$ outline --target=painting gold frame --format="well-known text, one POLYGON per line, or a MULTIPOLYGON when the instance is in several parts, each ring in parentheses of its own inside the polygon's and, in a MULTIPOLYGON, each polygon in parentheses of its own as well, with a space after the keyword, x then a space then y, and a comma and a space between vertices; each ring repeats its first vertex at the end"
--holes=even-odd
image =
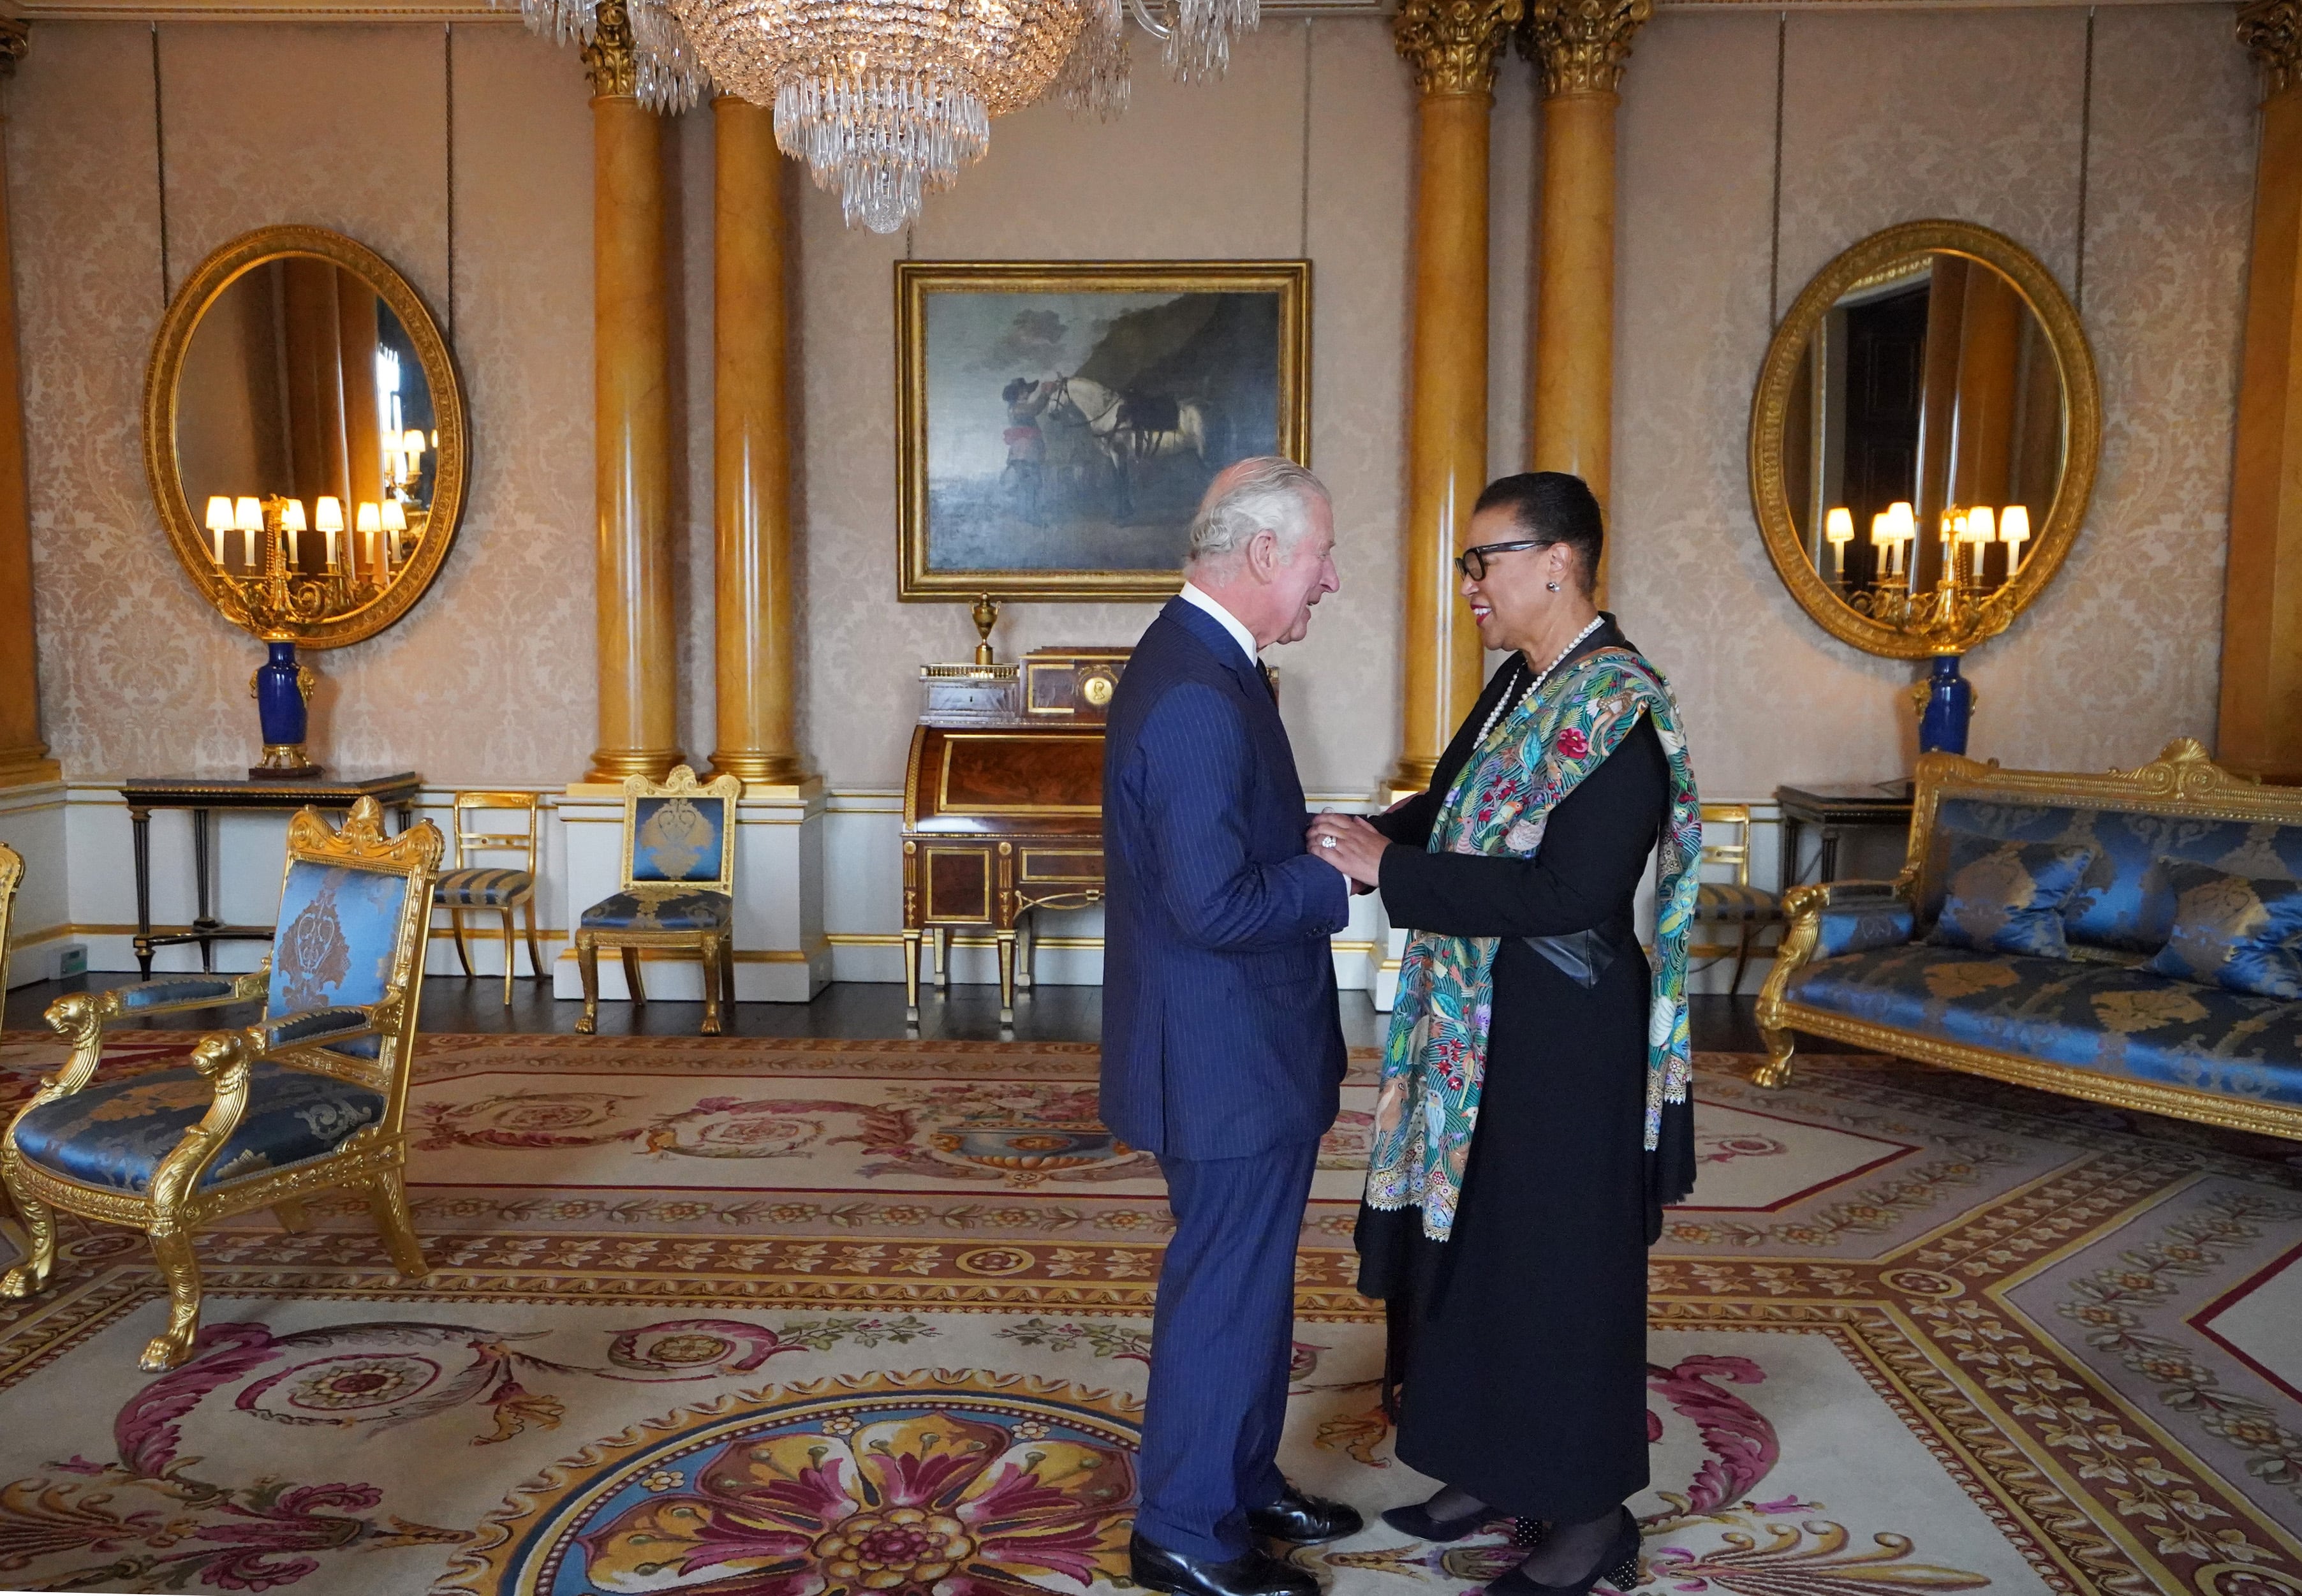
POLYGON ((1797 533, 1786 489, 1785 433, 1790 399, 1805 351, 1836 300, 1866 281, 1878 278, 1913 257, 1949 253, 1985 263, 2009 279, 2037 319, 2057 359, 2066 416, 2063 475, 2052 504, 2005 601, 2009 619, 2028 606, 2053 578, 2076 538, 2091 498, 2101 444, 2102 417, 2097 373, 2078 313, 2044 264, 2013 239, 1977 223, 1936 219, 1901 223, 1864 239, 1825 265, 1801 293, 1774 332, 1754 391, 1749 433, 1749 471, 1752 501, 1767 549, 1780 578, 1811 619, 1836 639, 1876 656, 1916 659, 1941 651, 1935 638, 1865 616, 1843 601, 1810 561, 1797 533))
POLYGON ((356 609, 314 621, 288 623, 282 627, 299 645, 331 649, 362 641, 394 624, 420 599, 436 575, 457 532, 466 493, 469 468, 469 419, 452 352, 426 305, 405 277, 379 254, 345 235, 311 225, 281 225, 257 229, 226 242, 199 265, 172 300, 154 340, 144 391, 143 452, 147 482, 172 549, 201 594, 239 625, 207 549, 202 521, 184 495, 177 445, 178 387, 189 343, 207 310, 239 276, 270 261, 290 256, 320 257, 359 277, 391 307, 415 347, 433 400, 438 439, 432 503, 424 533, 403 571, 376 598, 356 609))
POLYGON ((2175 820, 2233 820, 2264 826, 2302 826, 2302 789, 2261 785, 2214 763, 2197 741, 2182 737, 2166 743, 2155 761, 2133 769, 2091 773, 2008 769, 1948 752, 1927 754, 1919 760, 1906 865, 1893 882, 1828 882, 1794 888, 1785 899, 1786 924, 1776 963, 1763 984, 1755 1015, 1769 1055, 1753 1077, 1769 1088, 1789 1084, 1797 1032, 2096 1103, 2291 1138, 2302 1138, 2302 1109, 2191 1088, 2115 1075, 2079 1066, 1928 1036, 1801 1004, 1788 995, 1791 980, 1815 956, 1825 909, 1854 902, 1899 903, 1915 913, 1930 897, 1929 869, 1937 816, 1946 797, 2147 814, 2175 820))
POLYGON ((953 263, 899 262, 895 267, 898 548, 898 599, 906 601, 949 601, 982 596, 1092 601, 1147 601, 1170 597, 1180 588, 1180 571, 997 569, 931 571, 928 565, 927 394, 926 303, 928 296, 943 291, 1071 292, 1276 292, 1280 298, 1279 444, 1283 454, 1308 467, 1310 460, 1311 265, 1306 260, 1247 261, 953 263))

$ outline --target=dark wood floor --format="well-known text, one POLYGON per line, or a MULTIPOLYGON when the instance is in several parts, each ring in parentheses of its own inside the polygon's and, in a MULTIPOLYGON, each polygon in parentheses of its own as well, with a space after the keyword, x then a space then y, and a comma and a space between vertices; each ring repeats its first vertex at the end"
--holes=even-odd
MULTIPOLYGON (((727 1031, 738 1035, 867 1039, 916 1035, 930 1038, 1000 1040, 996 989, 989 986, 955 986, 946 997, 926 1001, 916 1034, 905 1026, 903 987, 893 983, 838 983, 807 1004, 749 1003, 735 1005, 727 1031)), ((500 979, 441 977, 424 981, 420 1029, 436 1033, 572 1033, 582 1005, 576 1000, 554 1000, 542 982, 515 980, 513 1002, 504 1005, 500 979)), ((1100 1031, 1100 987, 1046 987, 1019 1001, 1010 1036, 1018 1040, 1096 1040, 1100 1031)), ((1760 1049, 1749 997, 1697 996, 1691 1001, 1694 1047, 1700 1050, 1752 1052, 1760 1049)), ((600 1031, 607 1035, 693 1035, 702 1015, 701 1004, 656 1001, 643 1004, 608 1003, 601 1007, 600 1031)), ((29 985, 6 995, 4 1029, 38 1029, 46 1006, 67 992, 105 989, 133 981, 131 975, 106 973, 29 985)), ((1346 992, 1340 1002, 1345 1038, 1351 1046, 1380 1046, 1384 1020, 1364 992, 1346 992)), ((214 1010, 156 1018, 156 1027, 205 1030, 245 1019, 214 1010)))

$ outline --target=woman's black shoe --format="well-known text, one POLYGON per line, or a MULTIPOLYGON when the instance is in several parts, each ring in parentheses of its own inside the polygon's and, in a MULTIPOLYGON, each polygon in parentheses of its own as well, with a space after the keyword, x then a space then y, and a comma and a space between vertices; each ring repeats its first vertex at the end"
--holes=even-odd
POLYGON ((1641 1536, 1636 1519, 1626 1507, 1618 1509, 1620 1521, 1616 1536, 1592 1571, 1578 1581, 1564 1584, 1547 1584, 1533 1580, 1520 1568, 1512 1569, 1485 1587, 1491 1596, 1585 1596, 1602 1578, 1620 1591, 1629 1591, 1638 1583, 1641 1536))
POLYGON ((1318 1596, 1318 1583, 1311 1574, 1255 1547, 1238 1557, 1223 1561, 1190 1557, 1160 1546, 1138 1533, 1130 1536, 1130 1575, 1135 1583, 1172 1596, 1318 1596))
POLYGON ((1386 1509, 1381 1516, 1384 1523, 1396 1531, 1422 1541, 1442 1543, 1461 1540, 1474 1533, 1498 1515, 1483 1506, 1458 1518, 1441 1519, 1431 1516, 1427 1502, 1386 1509))

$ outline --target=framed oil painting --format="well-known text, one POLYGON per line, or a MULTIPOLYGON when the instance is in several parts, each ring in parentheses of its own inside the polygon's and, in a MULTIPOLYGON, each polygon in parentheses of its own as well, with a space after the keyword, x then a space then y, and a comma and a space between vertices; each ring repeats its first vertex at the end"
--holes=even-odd
POLYGON ((994 597, 1150 601, 1176 592, 1191 515, 1209 480, 1228 463, 1273 452, 1308 464, 1310 265, 1306 262, 903 263, 897 264, 899 596, 907 601, 994 597))

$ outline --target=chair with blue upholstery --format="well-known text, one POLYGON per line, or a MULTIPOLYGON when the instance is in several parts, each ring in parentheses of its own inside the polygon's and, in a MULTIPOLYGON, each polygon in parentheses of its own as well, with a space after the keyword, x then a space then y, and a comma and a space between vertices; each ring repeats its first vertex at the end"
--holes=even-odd
POLYGON ((549 975, 541 957, 534 904, 537 882, 538 803, 535 793, 514 791, 457 792, 453 805, 455 868, 441 872, 433 887, 435 905, 449 911, 458 959, 466 979, 474 973, 466 938, 465 913, 494 911, 500 916, 504 962, 504 1003, 510 1006, 513 987, 513 909, 522 910, 533 977, 542 979, 549 975), (473 856, 486 853, 517 855, 519 867, 477 865, 473 856), (525 821, 522 828, 480 823, 480 817, 494 818, 505 814, 517 814, 525 821))
POLYGON ((736 802, 743 788, 740 777, 726 774, 699 785, 691 768, 681 764, 660 784, 638 776, 625 778, 622 883, 619 892, 582 911, 575 940, 584 998, 578 1032, 594 1032, 598 1008, 598 955, 601 947, 619 949, 631 1000, 646 1001, 640 956, 647 949, 693 950, 703 965, 703 1035, 720 1034, 722 999, 731 1008, 735 1000, 733 873, 736 802))
POLYGON ((1705 869, 1723 868, 1732 873, 1727 880, 1705 878, 1700 882, 1693 918, 1697 933, 1732 933, 1732 941, 1692 942, 1687 951, 1690 957, 1707 954, 1713 964, 1731 953, 1736 957, 1730 993, 1739 993, 1753 946, 1768 928, 1782 924, 1783 911, 1777 895, 1750 885, 1752 812, 1748 804, 1705 803, 1701 806, 1705 838, 1700 863, 1705 869), (1718 829, 1731 831, 1732 840, 1710 840, 1718 829))
POLYGON ((404 1119, 417 1018, 417 982, 441 839, 430 822, 388 838, 377 802, 362 797, 339 832, 309 808, 291 818, 273 956, 246 976, 174 979, 63 997, 48 1007, 46 1021, 73 1043, 69 1061, 13 1119, 0 1144, 0 1179, 29 1231, 28 1258, 0 1279, 0 1298, 28 1298, 46 1284, 56 1256, 55 1210, 146 1231, 171 1294, 168 1328, 146 1347, 140 1366, 152 1372, 177 1366, 189 1355, 198 1326, 202 1287, 193 1238, 222 1217, 271 1208, 288 1230, 302 1229, 301 1199, 318 1191, 349 1188, 365 1192, 399 1275, 413 1280, 428 1272, 403 1190, 404 1119), (96 1082, 107 1029, 154 1015, 256 1001, 264 1006, 257 1024, 202 1037, 187 1066, 96 1082))

